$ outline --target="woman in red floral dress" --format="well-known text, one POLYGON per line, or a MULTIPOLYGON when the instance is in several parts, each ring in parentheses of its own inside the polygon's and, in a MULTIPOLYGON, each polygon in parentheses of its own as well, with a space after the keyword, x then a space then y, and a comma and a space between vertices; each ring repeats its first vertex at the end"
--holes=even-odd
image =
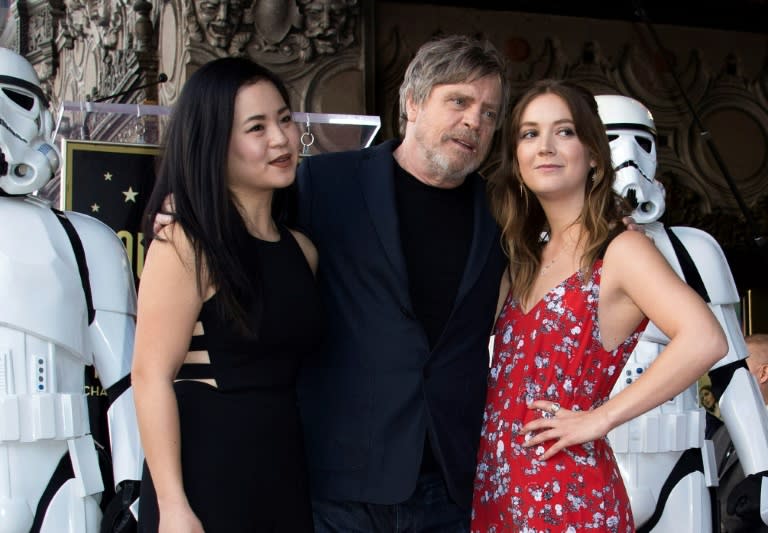
POLYGON ((634 532, 630 505, 612 452, 605 437, 609 430, 674 396, 700 377, 727 350, 726 338, 705 303, 671 269, 649 239, 639 232, 623 232, 619 199, 614 193, 610 148, 591 93, 567 82, 544 80, 534 85, 517 103, 505 136, 502 164, 490 183, 491 204, 501 228, 511 267, 502 282, 503 299, 495 330, 495 345, 479 452, 472 515, 472 532, 634 532), (649 317, 672 339, 667 349, 637 382, 609 400, 609 394, 649 317))

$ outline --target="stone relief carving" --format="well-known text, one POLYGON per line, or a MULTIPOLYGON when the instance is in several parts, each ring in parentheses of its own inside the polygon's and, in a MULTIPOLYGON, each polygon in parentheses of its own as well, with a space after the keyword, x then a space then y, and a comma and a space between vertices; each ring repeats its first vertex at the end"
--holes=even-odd
POLYGON ((28 38, 27 45, 30 52, 41 49, 45 44, 50 43, 53 39, 53 17, 50 10, 44 9, 36 12, 28 19, 28 38))
MULTIPOLYGON (((356 15, 357 0, 298 0, 299 10, 303 17, 303 29, 302 34, 309 42, 310 54, 321 55, 334 55, 340 50, 347 47, 354 42, 354 19, 356 15)), ((306 59, 311 60, 314 56, 309 54, 306 59)))
POLYGON ((204 43, 211 47, 216 55, 241 55, 252 36, 253 20, 251 16, 251 2, 244 0, 186 0, 187 29, 189 33, 189 38, 192 43, 204 43))
POLYGON ((593 41, 589 41, 583 44, 580 56, 573 64, 567 67, 565 77, 578 80, 596 94, 598 94, 615 91, 615 83, 612 78, 612 73, 613 67, 603 53, 599 43, 593 41))
POLYGON ((49 96, 53 93, 51 83, 58 69, 59 59, 56 52, 55 39, 55 33, 56 19, 62 15, 60 9, 44 0, 31 0, 23 3, 15 1, 12 6, 14 14, 18 21, 16 25, 19 51, 28 58, 35 68, 42 84, 43 89, 49 96))
POLYGON ((92 42, 94 46, 106 50, 115 49, 119 43, 119 38, 124 31, 125 8, 128 3, 123 0, 102 1, 90 0, 65 0, 66 15, 61 24, 61 32, 66 36, 68 48, 74 39, 86 39, 92 42))
POLYGON ((256 38, 251 48, 256 54, 278 54, 284 56, 281 63, 286 60, 297 60, 303 62, 311 62, 322 56, 333 56, 356 43, 357 18, 359 14, 358 0, 296 0, 294 7, 278 0, 256 0, 255 10, 259 15, 255 20, 256 38))
MULTIPOLYGON (((56 96, 55 101, 70 100, 93 100, 117 94, 156 79, 157 67, 156 50, 147 50, 154 38, 153 25, 149 18, 153 5, 146 0, 61 0, 60 11, 52 11, 56 16, 56 29, 54 37, 58 56, 66 67, 57 77, 55 88, 56 96)), ((125 122, 119 116, 85 114, 82 124, 71 125, 69 135, 75 138, 87 138, 103 140, 117 140, 124 136, 125 122)), ((113 102, 143 102, 148 98, 154 98, 154 88, 147 88, 113 98, 113 102)))
MULTIPOLYGON (((301 97, 300 108, 317 104, 323 98, 318 91, 318 80, 332 77, 337 84, 347 77, 358 77, 360 81, 355 103, 364 89, 363 40, 360 12, 370 8, 361 6, 366 0, 149 0, 30 0, 23 3, 17 21, 24 34, 20 48, 32 60, 44 80, 55 79, 59 59, 65 62, 69 71, 51 92, 78 94, 77 98, 93 98, 104 97, 155 78, 158 63, 173 65, 172 82, 179 86, 198 65, 217 57, 248 54, 280 73, 301 97), (174 13, 178 13, 175 26, 174 39, 182 48, 170 46, 168 38, 157 38, 153 29, 174 13), (174 57, 164 61, 162 53, 175 50, 174 57), (44 54, 37 49, 46 52, 47 61, 35 57, 44 54)), ((350 112, 364 112, 357 104, 350 112)))

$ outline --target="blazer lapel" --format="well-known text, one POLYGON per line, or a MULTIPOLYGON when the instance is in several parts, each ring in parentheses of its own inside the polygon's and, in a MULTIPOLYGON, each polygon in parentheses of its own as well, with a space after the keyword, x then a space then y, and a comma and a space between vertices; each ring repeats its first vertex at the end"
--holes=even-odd
POLYGON ((380 242, 391 265, 406 291, 408 294, 408 276, 400 238, 394 187, 394 159, 392 153, 399 143, 398 141, 388 141, 372 149, 365 155, 360 168, 358 177, 365 202, 369 211, 371 222, 377 232, 380 242))
POLYGON ((474 202, 474 224, 472 241, 466 266, 459 286, 454 304, 455 310, 467 293, 474 285, 485 265, 492 246, 500 246, 498 238, 499 234, 498 227, 490 213, 487 201, 485 180, 478 174, 472 174, 467 178, 474 180, 473 186, 474 202))

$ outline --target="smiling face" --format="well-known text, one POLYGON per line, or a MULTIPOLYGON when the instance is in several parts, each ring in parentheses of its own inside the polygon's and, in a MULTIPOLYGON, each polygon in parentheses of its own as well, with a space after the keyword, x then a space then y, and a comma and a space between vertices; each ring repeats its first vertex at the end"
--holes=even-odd
POLYGON ((501 84, 497 76, 488 76, 469 82, 434 86, 428 97, 419 105, 409 98, 407 102, 407 124, 401 152, 405 157, 399 160, 405 169, 425 183, 433 185, 448 184, 458 185, 472 172, 476 170, 487 156, 494 133, 501 103, 501 84))
POLYGON ((590 169, 594 164, 588 148, 582 143, 577 134, 572 113, 564 100, 555 94, 547 93, 536 97, 531 101, 521 115, 520 126, 516 134, 516 155, 520 173, 526 186, 541 198, 554 198, 569 194, 576 194, 583 198, 585 186, 590 169))
POLYGON ((205 34, 206 41, 213 46, 225 49, 229 44, 240 23, 243 12, 242 6, 239 0, 197 0, 194 5, 198 23, 205 34))
POLYGON ((235 100, 234 118, 229 143, 227 161, 227 175, 229 188, 236 196, 256 192, 270 192, 276 188, 288 187, 294 180, 298 156, 299 134, 297 126, 292 119, 289 107, 273 84, 267 81, 260 81, 240 87, 235 100))

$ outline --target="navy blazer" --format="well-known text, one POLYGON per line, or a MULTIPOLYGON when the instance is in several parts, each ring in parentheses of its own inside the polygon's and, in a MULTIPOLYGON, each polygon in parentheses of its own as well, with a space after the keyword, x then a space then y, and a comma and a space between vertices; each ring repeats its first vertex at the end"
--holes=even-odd
POLYGON ((393 150, 398 146, 397 140, 354 152, 319 155, 304 159, 298 168, 299 222, 319 251, 318 281, 326 319, 326 340, 318 356, 309 359, 299 379, 299 401, 303 420, 313 497, 393 505, 408 499, 414 490, 420 470, 425 438, 428 431, 451 497, 463 507, 470 507, 488 371, 488 342, 494 318, 500 280, 506 261, 499 245, 499 230, 488 210, 484 181, 478 173, 469 176, 474 192, 474 232, 466 267, 444 332, 430 351, 426 334, 415 316, 409 293, 408 276, 402 250, 395 202, 393 150))

